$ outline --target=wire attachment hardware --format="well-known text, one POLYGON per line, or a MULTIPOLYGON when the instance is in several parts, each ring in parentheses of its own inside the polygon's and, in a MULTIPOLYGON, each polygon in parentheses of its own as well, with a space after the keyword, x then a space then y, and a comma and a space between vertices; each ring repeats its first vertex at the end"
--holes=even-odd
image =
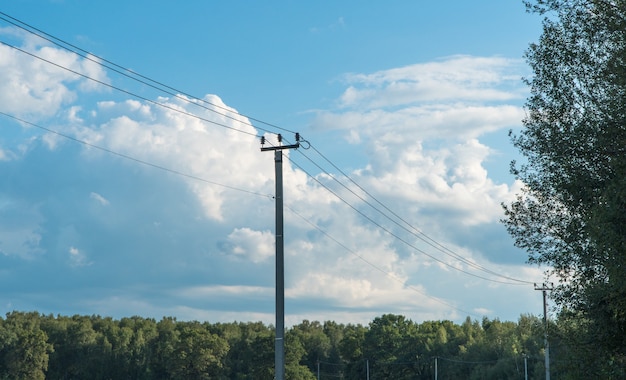
POLYGON ((295 134, 296 143, 294 144, 286 145, 282 145, 282 142, 283 138, 281 134, 278 134, 277 137, 279 145, 278 146, 274 146, 268 147, 263 146, 265 142, 265 138, 263 135, 261 138, 261 151, 279 150, 288 149, 296 149, 300 147, 300 142, 301 138, 299 133, 295 134))

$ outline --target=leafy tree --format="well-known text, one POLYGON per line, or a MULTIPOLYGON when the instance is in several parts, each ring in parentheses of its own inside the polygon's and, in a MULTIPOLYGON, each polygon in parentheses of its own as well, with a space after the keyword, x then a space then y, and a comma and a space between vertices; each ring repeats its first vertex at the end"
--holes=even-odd
POLYGON ((152 341, 150 350, 151 354, 149 361, 150 372, 154 378, 161 379, 168 379, 172 378, 170 372, 171 362, 180 339, 179 337, 180 333, 176 327, 177 322, 176 319, 169 317, 163 317, 157 324, 157 337, 152 341))
POLYGON ((213 331, 226 340, 230 348, 224 360, 224 372, 223 379, 249 380, 258 379, 273 379, 274 367, 274 338, 273 331, 267 326, 260 322, 254 322, 242 323, 214 324, 213 331))
POLYGON ((174 345, 174 349, 172 354, 169 371, 173 379, 191 379, 206 380, 218 378, 222 367, 222 360, 228 351, 229 347, 225 340, 212 333, 204 326, 197 322, 189 322, 187 323, 178 323, 176 327, 179 334, 178 342, 174 345))
POLYGON ((414 343, 418 330, 416 324, 400 315, 386 314, 373 320, 368 331, 365 335, 364 350, 364 354, 371 359, 371 366, 372 379, 403 379, 414 378, 414 374, 416 370, 413 366, 419 356, 414 343))
POLYGON ((324 334, 328 337, 330 346, 326 360, 326 362, 320 363, 320 370, 328 376, 334 378, 341 377, 344 367, 341 357, 340 350, 340 344, 343 338, 343 334, 345 326, 332 321, 326 321, 323 325, 324 334))
MULTIPOLYGON (((0 320, 0 379, 83 379, 199 379, 270 380, 274 378, 274 335, 272 327, 259 322, 217 324, 177 321, 173 318, 164 318, 158 322, 138 316, 116 320, 109 317, 89 316, 57 317, 15 312, 0 320)), ((505 322, 485 318, 481 323, 467 319, 460 325, 450 321, 428 321, 418 324, 400 315, 386 314, 373 320, 368 326, 339 324, 329 321, 324 323, 305 321, 287 330, 285 352, 286 379, 314 380, 318 368, 311 369, 307 362, 316 356, 324 359, 319 375, 321 379, 342 378, 348 380, 365 379, 368 362, 371 379, 432 379, 434 375, 434 357, 438 357, 439 379, 486 379, 521 378, 523 366, 522 352, 529 356, 530 379, 542 379, 543 369, 542 349, 543 321, 537 317, 521 316, 518 322, 505 322)), ((571 353, 582 350, 571 345, 569 336, 576 336, 580 345, 590 325, 571 318, 559 319, 550 326, 553 338, 554 375, 562 379, 595 378, 622 378, 618 371, 599 367, 589 358, 579 361, 571 353)), ((590 352, 593 347, 582 345, 590 352)))
POLYGON ((594 367, 603 368, 601 373, 626 375, 620 368, 626 367, 626 281, 623 271, 626 260, 626 147, 626 31, 626 3, 622 0, 538 0, 526 2, 531 11, 546 15, 540 40, 530 46, 526 56, 534 75, 528 81, 531 93, 526 105, 528 112, 520 135, 512 135, 513 142, 526 159, 522 165, 512 164, 512 173, 526 185, 516 201, 505 207, 505 224, 517 245, 529 253, 529 262, 547 266, 547 272, 560 280, 553 294, 555 301, 565 311, 561 318, 576 318, 587 343, 598 347, 594 367))
POLYGON ((45 372, 48 367, 49 354, 53 349, 51 345, 47 342, 47 335, 40 329, 40 317, 38 313, 25 313, 13 312, 8 314, 6 319, 0 325, 0 378, 5 379, 31 379, 36 380, 41 379, 45 379, 45 372))
POLYGON ((365 336, 368 329, 360 324, 355 325, 349 324, 344 327, 343 338, 339 344, 339 349, 342 359, 346 365, 346 370, 347 378, 354 379, 361 379, 365 377, 366 373, 366 360, 370 360, 364 356, 364 348, 365 336))
POLYGON ((288 331, 285 337, 285 378, 291 380, 311 380, 315 379, 311 369, 300 363, 307 352, 298 335, 293 333, 293 329, 288 331))
POLYGON ((318 361, 328 361, 331 347, 331 343, 330 338, 325 334, 323 325, 316 321, 311 322, 306 319, 299 324, 294 326, 290 329, 289 334, 292 335, 301 343, 304 350, 303 364, 307 366, 312 371, 316 371, 318 361))
POLYGON ((54 346, 54 352, 51 356, 48 378, 57 379, 89 378, 96 379, 103 379, 107 377, 106 372, 109 367, 112 346, 102 334, 95 331, 90 317, 76 315, 72 317, 60 317, 56 319, 50 315, 42 326, 48 333, 50 343, 54 346))

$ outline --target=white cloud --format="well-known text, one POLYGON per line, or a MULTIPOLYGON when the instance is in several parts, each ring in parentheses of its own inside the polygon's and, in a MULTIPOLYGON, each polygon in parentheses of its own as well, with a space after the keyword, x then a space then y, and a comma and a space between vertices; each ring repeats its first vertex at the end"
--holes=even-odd
POLYGON ((15 155, 11 152, 7 150, 0 148, 0 161, 7 161, 11 160, 14 156, 15 155))
POLYGON ((318 129, 345 129, 346 139, 353 144, 363 145, 367 153, 368 163, 354 172, 358 182, 367 188, 372 189, 395 209, 433 210, 420 216, 435 217, 434 212, 456 219, 460 225, 476 225, 496 222, 501 216, 501 202, 510 200, 517 185, 496 183, 489 174, 484 164, 499 152, 482 141, 484 135, 496 132, 506 134, 506 130, 520 126, 524 113, 519 104, 524 94, 519 71, 519 61, 496 57, 453 56, 439 61, 418 64, 366 74, 351 74, 346 77, 348 87, 340 98, 340 108, 318 113, 314 124, 318 129))
POLYGON ((206 216, 223 221, 225 208, 231 207, 228 202, 234 200, 232 188, 253 192, 271 194, 271 181, 273 177, 272 158, 268 155, 261 155, 259 142, 255 137, 256 131, 245 118, 240 116, 214 95, 207 95, 201 102, 184 98, 162 98, 158 101, 168 108, 163 108, 153 104, 149 105, 133 100, 118 103, 109 101, 100 103, 95 122, 100 121, 100 128, 83 128, 78 133, 81 139, 120 153, 207 181, 188 178, 188 185, 202 203, 206 216), (208 122, 183 114, 192 112, 208 122))
POLYGON ((97 193, 93 192, 90 193, 90 198, 95 200, 98 203, 103 206, 105 206, 109 205, 110 202, 105 198, 101 195, 97 193))
POLYGON ((230 253, 236 256, 243 257, 254 262, 260 262, 265 260, 274 255, 274 234, 270 231, 256 231, 249 228, 236 228, 228 236, 228 240, 230 244, 230 253))
MULTIPOLYGON (((150 272, 159 277, 175 267, 184 272, 205 269, 219 279, 203 275, 201 285, 165 283, 166 292, 177 301, 163 307, 140 297, 109 295, 91 306, 105 310, 125 307, 147 313, 175 314, 183 318, 264 318, 271 315, 251 306, 247 310, 224 312, 218 306, 199 302, 204 298, 220 302, 233 298, 245 304, 253 297, 271 297, 272 290, 264 280, 274 254, 274 204, 270 196, 259 196, 274 193, 273 155, 259 151, 258 131, 214 94, 199 100, 171 97, 154 99, 167 107, 136 100, 102 100, 93 105, 72 103, 80 91, 94 90, 89 86, 68 86, 75 80, 56 70, 43 70, 40 79, 30 83, 26 77, 36 69, 31 62, 20 67, 21 58, 14 54, 0 66, 21 71, 13 85, 25 89, 18 97, 30 108, 46 102, 38 117, 58 113, 70 123, 60 123, 63 132, 104 148, 154 165, 148 166, 81 145, 86 170, 96 174, 106 161, 111 173, 123 172, 150 181, 150 190, 136 195, 149 215, 134 215, 132 231, 123 231, 128 253, 150 256, 150 272), (158 238, 171 243, 176 256, 146 254, 140 241, 158 238), (188 242, 175 223, 179 219, 213 227, 188 242), (166 197, 151 197, 171 185, 180 185, 166 197), (229 271, 227 280, 219 276, 224 267, 229 271), (157 219, 150 210, 162 211, 157 219), (185 114, 196 113, 202 120, 185 114)), ((354 144, 366 151, 369 162, 357 162, 352 177, 402 218, 448 245, 463 230, 496 223, 500 216, 500 202, 511 198, 515 184, 495 184, 484 164, 496 150, 481 140, 484 134, 509 128, 521 120, 521 108, 513 102, 519 95, 507 71, 516 63, 498 58, 455 57, 442 61, 348 77, 347 88, 339 100, 340 108, 318 114, 315 127, 343 129, 354 144)), ((286 232, 287 297, 291 302, 314 300, 331 307, 327 311, 295 310, 294 315, 317 315, 351 321, 341 308, 354 310, 354 315, 369 319, 383 312, 404 313, 418 319, 458 316, 463 313, 430 297, 448 297, 464 303, 444 290, 475 286, 469 279, 398 241, 398 237, 439 257, 439 253, 378 214, 350 192, 334 183, 330 175, 313 172, 314 178, 368 216, 364 218, 294 165, 304 159, 295 152, 285 152, 284 173, 286 232), (331 240, 309 222, 333 236, 331 240), (398 235, 390 236, 382 227, 398 235)), ((137 204, 123 204, 101 185, 89 184, 91 191, 84 210, 93 212, 82 218, 67 217, 63 225, 46 232, 42 219, 31 220, 11 241, 21 243, 45 233, 66 250, 73 266, 104 266, 106 249, 88 245, 87 227, 115 229, 117 213, 132 215, 137 204)), ((46 47, 47 56, 106 79, 92 64, 46 47)), ((479 262, 489 265, 477 245, 454 245, 458 251, 479 262)), ((48 135, 47 147, 60 156, 64 152, 58 136, 48 135)), ((101 181, 125 181, 130 194, 133 179, 112 177, 101 181)), ((475 310, 489 311, 495 306, 482 299, 475 310)), ((497 301, 498 291, 480 289, 497 301)), ((59 181, 67 185, 54 191, 72 189, 72 182, 59 181)), ((356 192, 371 201, 370 195, 349 185, 356 192)), ((460 268, 465 267, 445 256, 445 261, 460 268)), ((28 112, 15 103, 12 112, 28 112)), ((0 97, 10 94, 0 89, 0 97)))
POLYGON ((77 248, 72 246, 68 249, 69 255, 70 265, 73 267, 79 267, 88 266, 92 264, 92 262, 88 261, 88 259, 85 253, 77 248))
POLYGON ((437 62, 423 63, 366 74, 351 74, 346 76, 346 80, 350 85, 341 98, 341 106, 365 109, 406 106, 417 103, 426 103, 458 101, 483 102, 512 100, 520 97, 520 93, 508 91, 499 87, 510 82, 521 80, 521 75, 512 74, 512 68, 521 65, 519 61, 496 57, 453 56, 437 62))
MULTIPOLYGON (((59 108, 75 101, 77 96, 73 84, 78 84, 81 90, 93 90, 102 86, 79 76, 70 71, 78 72, 103 82, 109 82, 101 66, 61 49, 44 45, 42 40, 36 39, 25 40, 22 46, 18 48, 28 52, 29 54, 17 50, 5 45, 0 45, 0 83, 4 84, 0 88, 0 101, 3 105, 3 111, 16 116, 27 116, 32 120, 54 115, 59 108), (52 65, 48 62, 55 62, 57 66, 52 65)), ((12 33, 3 28, 2 34, 12 33)))

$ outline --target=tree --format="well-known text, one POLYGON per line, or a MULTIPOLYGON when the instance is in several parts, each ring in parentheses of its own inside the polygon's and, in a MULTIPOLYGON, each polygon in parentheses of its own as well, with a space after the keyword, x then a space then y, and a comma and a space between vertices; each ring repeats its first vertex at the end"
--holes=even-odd
POLYGON ((205 380, 218 378, 222 367, 223 359, 226 355, 229 349, 227 342, 223 339, 209 331, 206 326, 201 325, 199 322, 180 322, 175 325, 178 332, 178 340, 171 355, 169 372, 172 379, 192 379, 205 380))
POLYGON ((176 347, 180 341, 179 332, 177 329, 177 322, 175 318, 169 317, 163 317, 157 324, 157 337, 152 340, 150 349, 151 355, 149 362, 150 373, 154 376, 152 378, 165 379, 173 378, 170 369, 176 347))
POLYGON ((288 334, 291 335, 301 343, 305 353, 305 356, 302 360, 304 365, 305 365, 312 371, 316 371, 318 361, 327 362, 329 361, 329 355, 331 347, 331 342, 329 337, 325 334, 323 325, 316 321, 312 322, 305 320, 301 323, 294 326, 289 330, 288 334))
POLYGON ((315 379, 311 369, 307 367, 308 366, 300 364, 307 352, 299 336, 293 330, 289 330, 285 336, 285 379, 302 380, 311 380, 315 379))
POLYGON ((225 369, 223 379, 250 380, 262 380, 266 379, 271 380, 274 376, 274 335, 272 330, 267 326, 260 322, 253 322, 243 323, 239 323, 219 324, 215 326, 214 332, 226 340, 230 348, 224 360, 225 369))
POLYGON ((95 379, 104 379, 108 377, 106 373, 109 368, 110 360, 111 345, 104 336, 93 329, 92 318, 85 316, 76 315, 72 317, 60 317, 56 319, 51 316, 47 317, 42 325, 49 337, 49 341, 54 347, 54 351, 50 356, 50 366, 47 378, 56 379, 88 378, 95 379))
POLYGON ((515 244, 528 252, 530 263, 548 266, 547 273, 560 279, 552 296, 563 312, 562 317, 580 319, 587 344, 598 347, 596 365, 611 373, 626 366, 626 281, 623 272, 626 261, 626 147, 626 12, 626 3, 622 0, 538 0, 526 2, 529 10, 545 15, 543 32, 538 42, 531 45, 525 56, 534 74, 527 80, 531 93, 526 103, 527 113, 520 135, 511 134, 513 143, 526 159, 522 165, 512 164, 512 173, 526 185, 513 203, 505 206, 505 225, 515 240, 515 244))
POLYGON ((367 328, 359 324, 355 325, 349 324, 344 328, 343 334, 343 338, 339 344, 339 350, 342 359, 346 365, 347 378, 353 379, 364 378, 366 373, 365 365, 365 361, 369 359, 364 356, 364 346, 365 336, 367 332, 367 328))
POLYGON ((386 314, 376 318, 370 323, 370 327, 365 335, 364 348, 364 355, 370 359, 370 366, 373 379, 403 379, 414 378, 414 374, 420 370, 414 367, 419 356, 415 342, 418 332, 417 325, 403 316, 391 314, 386 314))
POLYGON ((13 312, 8 314, 6 319, 0 325, 0 378, 5 379, 45 379, 45 372, 48 367, 49 354, 53 349, 51 345, 47 342, 47 335, 40 329, 40 317, 38 313, 25 313, 13 312))

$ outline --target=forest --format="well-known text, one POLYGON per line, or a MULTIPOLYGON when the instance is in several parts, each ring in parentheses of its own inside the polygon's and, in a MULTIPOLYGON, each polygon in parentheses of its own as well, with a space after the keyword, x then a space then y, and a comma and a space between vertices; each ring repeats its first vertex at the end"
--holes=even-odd
MULTIPOLYGON (((12 312, 0 319, 0 379, 237 379, 272 380, 274 371, 274 328, 259 322, 216 323, 192 321, 179 321, 168 316, 158 320, 134 316, 117 320, 110 317, 45 315, 35 312, 12 312)), ((545 379, 544 354, 545 325, 542 318, 524 314, 515 322, 484 318, 480 321, 467 318, 460 324, 449 321, 414 322, 401 315, 385 314, 372 320, 368 325, 310 321, 306 320, 287 329, 285 335, 286 379, 434 379, 436 370, 438 379, 525 379, 545 379)), ((585 363, 576 357, 577 348, 569 345, 568 335, 574 333, 571 325, 561 326, 558 320, 549 322, 551 373, 554 378, 565 379, 589 378, 590 368, 580 369, 585 363)))

